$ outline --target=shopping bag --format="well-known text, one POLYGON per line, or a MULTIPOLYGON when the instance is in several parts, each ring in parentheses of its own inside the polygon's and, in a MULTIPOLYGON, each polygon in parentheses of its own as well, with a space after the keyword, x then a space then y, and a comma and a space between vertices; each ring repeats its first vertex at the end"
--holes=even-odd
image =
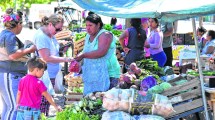
POLYGON ((39 79, 42 80, 45 85, 47 88, 47 92, 51 95, 55 95, 55 92, 51 83, 49 75, 47 70, 45 71, 44 72, 43 76, 39 79))
MULTIPOLYGON (((56 93, 61 93, 64 92, 65 89, 64 89, 64 86, 63 86, 63 74, 60 68, 59 71, 57 74, 55 79, 55 86, 54 86, 54 89, 56 93)), ((61 68, 61 67, 60 67, 61 68)))

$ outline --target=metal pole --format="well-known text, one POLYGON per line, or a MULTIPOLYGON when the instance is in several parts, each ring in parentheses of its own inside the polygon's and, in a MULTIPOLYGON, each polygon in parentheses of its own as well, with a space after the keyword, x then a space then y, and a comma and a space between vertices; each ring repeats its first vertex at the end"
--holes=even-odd
POLYGON ((201 87, 202 91, 201 89, 202 93, 204 107, 206 118, 206 120, 209 120, 208 111, 207 110, 207 106, 205 94, 204 84, 203 80, 202 67, 200 59, 200 51, 199 51, 197 38, 196 31, 196 23, 194 18, 192 18, 192 24, 193 28, 194 38, 196 50, 197 59, 198 63, 198 67, 200 78, 201 87))
POLYGON ((16 12, 16 0, 14 0, 14 9, 16 12))

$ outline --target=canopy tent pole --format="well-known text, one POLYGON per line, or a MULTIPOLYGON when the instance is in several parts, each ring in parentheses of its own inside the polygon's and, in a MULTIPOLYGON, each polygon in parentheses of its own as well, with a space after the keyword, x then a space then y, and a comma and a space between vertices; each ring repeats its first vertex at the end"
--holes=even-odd
POLYGON ((205 92, 203 78, 202 67, 200 59, 200 53, 198 45, 197 37, 196 32, 196 25, 195 18, 192 18, 192 22, 194 37, 195 44, 197 59, 198 63, 198 67, 200 78, 201 87, 202 91, 201 89, 203 101, 205 113, 206 120, 209 120, 208 111, 207 110, 207 106, 205 92))

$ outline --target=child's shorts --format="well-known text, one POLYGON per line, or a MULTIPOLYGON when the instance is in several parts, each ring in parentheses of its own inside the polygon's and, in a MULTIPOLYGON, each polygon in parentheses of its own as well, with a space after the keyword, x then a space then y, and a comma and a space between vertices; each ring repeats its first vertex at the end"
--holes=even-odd
POLYGON ((17 115, 16 120, 38 120, 40 117, 40 112, 41 114, 40 109, 33 108, 25 106, 19 106, 17 110, 17 115))

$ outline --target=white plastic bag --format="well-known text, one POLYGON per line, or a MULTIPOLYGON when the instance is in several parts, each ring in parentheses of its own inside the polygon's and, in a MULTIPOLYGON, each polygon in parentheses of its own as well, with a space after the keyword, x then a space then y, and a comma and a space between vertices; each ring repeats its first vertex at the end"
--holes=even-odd
POLYGON ((117 111, 109 112, 111 111, 107 111, 102 114, 102 119, 100 120, 135 120, 130 114, 122 111, 117 111))
POLYGON ((140 115, 138 120, 165 120, 163 117, 155 115, 140 115))
POLYGON ((54 89, 56 93, 60 93, 64 92, 63 81, 63 74, 61 70, 61 65, 59 71, 57 74, 55 80, 55 84, 54 89))
POLYGON ((44 73, 42 77, 41 76, 40 81, 41 79, 47 88, 48 93, 52 95, 55 95, 55 92, 51 83, 49 75, 47 70, 45 71, 44 72, 44 73))
POLYGON ((172 112, 173 114, 174 110, 170 100, 169 101, 168 97, 158 94, 155 94, 155 101, 153 106, 152 107, 152 115, 159 115, 163 117, 168 117, 172 112))

